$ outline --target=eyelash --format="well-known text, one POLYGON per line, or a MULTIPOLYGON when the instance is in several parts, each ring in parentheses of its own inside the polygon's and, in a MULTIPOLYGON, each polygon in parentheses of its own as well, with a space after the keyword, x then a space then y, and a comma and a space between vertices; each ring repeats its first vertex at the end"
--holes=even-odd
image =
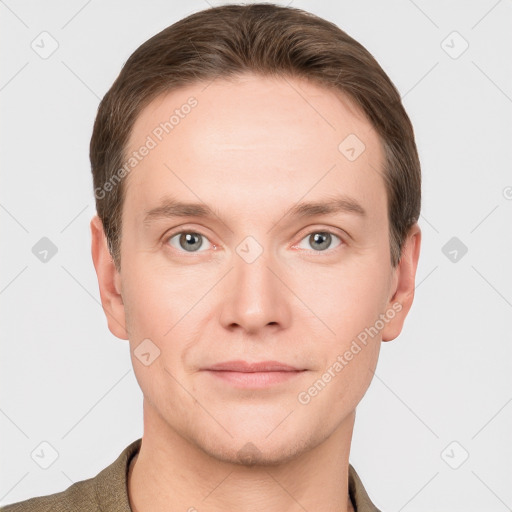
MULTIPOLYGON (((300 239, 298 243, 293 245, 292 247, 297 247, 303 241, 312 235, 320 233, 329 234, 340 240, 339 241, 339 245, 333 248, 329 248, 322 251, 311 249, 310 250, 302 249, 303 250, 321 255, 325 254, 329 254, 345 245, 344 239, 338 234, 332 230, 326 229, 316 229, 311 231, 310 231, 300 239)), ((182 254, 198 255, 206 251, 201 251, 193 252, 195 251, 188 252, 182 249, 177 249, 169 244, 170 240, 174 238, 178 235, 187 234, 194 234, 199 235, 209 241, 212 246, 216 247, 208 238, 205 234, 198 230, 183 230, 164 235, 164 244, 172 250, 182 254)))

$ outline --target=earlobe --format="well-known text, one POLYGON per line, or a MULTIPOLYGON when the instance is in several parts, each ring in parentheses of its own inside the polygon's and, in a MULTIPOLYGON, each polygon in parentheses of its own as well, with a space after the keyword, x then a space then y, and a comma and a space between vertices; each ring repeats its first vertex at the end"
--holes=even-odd
POLYGON ((97 276, 102 306, 106 316, 109 329, 113 335, 121 339, 129 340, 126 326, 125 311, 121 293, 121 277, 115 266, 109 251, 106 238, 101 220, 96 214, 91 220, 90 226, 91 230, 91 249, 92 257, 97 276))
POLYGON ((407 315, 412 305, 414 297, 416 272, 418 263, 421 243, 421 230, 416 222, 410 229, 403 246, 401 259, 396 269, 393 284, 394 293, 387 305, 387 313, 393 312, 393 316, 381 332, 382 336, 382 341, 390 341, 396 338, 400 333, 402 329, 407 315))

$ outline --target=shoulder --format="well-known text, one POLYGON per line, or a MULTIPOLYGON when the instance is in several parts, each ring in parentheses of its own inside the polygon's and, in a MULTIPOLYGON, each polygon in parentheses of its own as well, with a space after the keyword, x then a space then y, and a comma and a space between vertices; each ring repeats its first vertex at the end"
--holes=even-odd
POLYGON ((114 462, 92 478, 76 482, 63 491, 54 494, 32 498, 0 507, 0 512, 71 512, 75 511, 86 512, 131 512, 129 504, 127 486, 127 474, 130 460, 138 452, 142 439, 138 439, 125 448, 114 462))
POLYGON ((349 493, 355 512, 381 512, 381 510, 372 502, 362 482, 360 477, 354 467, 349 462, 349 493))
POLYGON ((36 497, 1 507, 0 512, 41 512, 45 511, 60 512, 68 512, 73 510, 90 511, 100 511, 99 505, 95 493, 95 478, 89 479, 74 483, 64 491, 45 496, 36 497))

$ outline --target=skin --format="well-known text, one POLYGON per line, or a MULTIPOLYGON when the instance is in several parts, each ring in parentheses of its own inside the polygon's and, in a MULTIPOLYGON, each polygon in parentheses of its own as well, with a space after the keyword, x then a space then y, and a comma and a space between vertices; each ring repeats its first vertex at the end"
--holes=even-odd
POLYGON ((348 464, 356 408, 370 384, 378 359, 381 342, 398 337, 412 302, 421 235, 417 224, 410 229, 398 267, 391 266, 386 192, 380 170, 384 162, 383 149, 374 128, 346 97, 302 80, 245 75, 234 81, 217 79, 213 83, 189 85, 159 97, 144 109, 134 125, 127 152, 139 149, 153 129, 194 95, 199 104, 128 174, 123 216, 120 273, 113 266, 99 217, 91 219, 92 253, 109 330, 120 339, 129 339, 134 371, 144 396, 144 429, 141 450, 130 470, 128 488, 132 510, 150 512, 167 510, 238 511, 353 510, 348 495, 348 464), (238 359, 249 361, 277 360, 304 370, 285 382, 262 389, 239 389, 200 369, 211 364, 238 359), (394 306, 402 307, 353 357, 308 404, 299 403, 297 395, 311 387, 363 331, 394 306), (202 202, 214 208, 219 217, 162 218, 145 227, 144 214, 158 205, 166 194, 184 202, 202 202), (299 202, 326 200, 340 193, 358 202, 367 213, 363 216, 345 211, 302 218, 285 214, 299 202), (349 161, 337 147, 348 134, 356 134, 366 147, 356 161, 349 161), (147 367, 133 352, 147 337, 160 349, 160 355, 147 367), (253 237, 264 251, 250 264, 236 250, 247 235, 253 237), (201 233, 203 244, 197 252, 187 252, 176 233, 201 233), (323 251, 310 235, 327 231, 334 235, 323 251))

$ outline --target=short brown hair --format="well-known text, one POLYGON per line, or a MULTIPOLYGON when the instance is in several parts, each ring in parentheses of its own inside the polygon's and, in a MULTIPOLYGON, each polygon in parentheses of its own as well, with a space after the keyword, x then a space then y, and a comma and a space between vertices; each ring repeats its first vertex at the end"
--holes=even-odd
POLYGON ((268 76, 301 78, 346 94, 361 109, 377 131, 384 149, 385 163, 381 171, 386 187, 390 228, 390 253, 392 265, 398 265, 404 240, 410 227, 418 220, 421 200, 421 170, 411 122, 402 104, 399 92, 372 55, 361 45, 334 24, 300 9, 267 4, 225 5, 197 12, 173 24, 146 41, 129 57, 116 80, 99 105, 91 140, 90 153, 97 212, 102 221, 110 252, 117 269, 121 269, 120 246, 124 180, 111 187, 125 160, 125 150, 136 118, 151 101, 161 94, 183 86, 222 77, 226 78, 251 73, 268 76))

